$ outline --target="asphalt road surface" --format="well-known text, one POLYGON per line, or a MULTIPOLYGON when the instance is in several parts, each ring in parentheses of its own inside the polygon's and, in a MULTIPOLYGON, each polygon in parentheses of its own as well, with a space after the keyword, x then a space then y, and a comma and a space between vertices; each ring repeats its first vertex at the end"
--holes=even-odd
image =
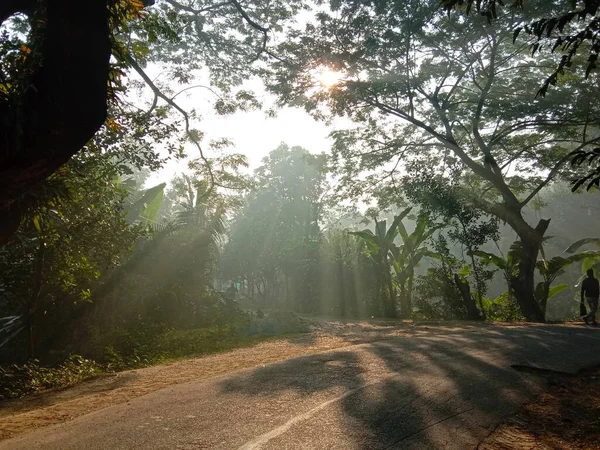
POLYGON ((576 326, 541 325, 517 327, 477 327, 424 334, 358 345, 233 373, 226 376, 178 385, 50 427, 0 443, 0 450, 15 449, 75 450, 142 449, 189 450, 209 449, 270 450, 301 449, 471 449, 491 433, 499 421, 539 394, 545 387, 544 371, 574 372, 600 364, 600 330, 576 326))

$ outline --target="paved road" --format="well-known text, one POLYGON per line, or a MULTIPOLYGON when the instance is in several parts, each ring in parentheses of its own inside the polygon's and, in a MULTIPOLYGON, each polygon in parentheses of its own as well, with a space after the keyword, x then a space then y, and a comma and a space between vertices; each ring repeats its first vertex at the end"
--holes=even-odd
POLYGON ((67 423, 47 428, 1 443, 0 450, 15 449, 75 450, 142 449, 196 450, 203 449, 275 450, 296 449, 472 449, 492 431, 500 420, 540 393, 544 386, 544 377, 510 367, 527 366, 556 371, 575 373, 582 368, 600 364, 600 331, 579 326, 539 326, 513 327, 488 327, 436 332, 354 346, 234 373, 227 376, 174 386, 79 418, 67 423))

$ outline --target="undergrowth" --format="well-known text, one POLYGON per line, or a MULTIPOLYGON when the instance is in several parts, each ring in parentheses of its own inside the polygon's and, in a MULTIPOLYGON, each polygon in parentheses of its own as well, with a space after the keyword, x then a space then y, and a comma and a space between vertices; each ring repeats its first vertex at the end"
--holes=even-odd
POLYGON ((161 363, 168 360, 206 355, 255 344, 270 338, 284 334, 308 331, 308 325, 292 313, 277 313, 265 318, 246 315, 227 324, 201 328, 178 329, 138 320, 125 326, 116 326, 109 329, 90 328, 86 343, 78 349, 86 357, 71 355, 61 364, 54 367, 45 367, 36 360, 32 360, 26 363, 0 366, 0 400, 18 397, 48 389, 70 386, 100 374, 138 368, 161 363))
POLYGON ((45 367, 40 365, 38 360, 32 360, 22 364, 14 364, 0 367, 0 399, 6 399, 20 397, 35 392, 50 389, 70 386, 100 374, 104 371, 103 367, 94 361, 77 355, 71 355, 66 361, 55 367, 45 367))

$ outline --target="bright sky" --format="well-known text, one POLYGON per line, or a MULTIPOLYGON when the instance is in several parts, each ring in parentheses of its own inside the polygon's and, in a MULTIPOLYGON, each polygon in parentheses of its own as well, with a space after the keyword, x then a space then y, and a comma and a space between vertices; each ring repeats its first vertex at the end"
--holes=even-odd
MULTIPOLYGON (((241 112, 230 116, 221 116, 215 115, 207 117, 198 124, 198 128, 205 133, 204 148, 210 140, 225 137, 231 140, 235 146, 230 151, 244 154, 248 159, 251 169, 258 167, 265 156, 282 142, 286 143, 291 146, 299 145, 314 153, 329 152, 331 142, 327 137, 331 129, 324 124, 314 120, 305 112, 299 109, 285 108, 274 118, 267 117, 264 111, 241 112)), ((187 167, 187 160, 182 161, 171 161, 163 169, 156 173, 148 180, 149 185, 158 182, 168 181, 177 173, 185 171, 187 167)), ((189 156, 196 157, 194 146, 187 146, 189 156)))
MULTIPOLYGON (((264 110, 241 112, 226 116, 220 116, 214 113, 211 106, 215 99, 206 89, 192 89, 176 98, 177 103, 187 111, 194 109, 202 116, 200 121, 192 124, 192 128, 197 128, 205 134, 203 141, 203 149, 207 149, 209 141, 227 137, 235 145, 226 151, 245 154, 252 170, 260 166, 262 159, 283 142, 291 146, 301 146, 313 153, 330 152, 331 140, 327 138, 333 128, 315 120, 302 109, 287 107, 277 111, 276 117, 269 117, 264 110)), ((147 186, 170 181, 174 176, 187 170, 187 159, 167 163, 163 169, 153 174, 146 182, 147 186)), ((269 108, 275 100, 265 92, 260 82, 254 80, 243 88, 253 90, 264 104, 265 109, 269 108)), ((186 150, 190 158, 197 158, 197 151, 193 145, 187 145, 186 150)), ((326 73, 326 79, 321 80, 322 85, 329 85, 338 80, 326 73)), ((210 156, 210 150, 205 153, 210 156)), ((151 68, 148 73, 154 72, 151 68)))

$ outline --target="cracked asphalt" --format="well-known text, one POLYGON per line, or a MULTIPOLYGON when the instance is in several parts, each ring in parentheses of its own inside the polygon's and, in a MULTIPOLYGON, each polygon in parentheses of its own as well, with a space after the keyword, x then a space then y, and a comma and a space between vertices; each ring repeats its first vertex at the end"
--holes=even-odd
POLYGON ((472 449, 492 432, 501 419, 513 413, 545 389, 544 371, 576 373, 581 369, 600 365, 600 330, 574 325, 530 325, 514 327, 481 327, 457 329, 397 338, 353 346, 240 371, 227 375, 173 386, 78 418, 63 424, 46 428, 0 443, 0 449, 90 450, 123 449, 175 449, 182 450, 215 449, 265 450, 308 449, 472 449), (530 368, 535 370, 517 370, 512 366, 530 368))

